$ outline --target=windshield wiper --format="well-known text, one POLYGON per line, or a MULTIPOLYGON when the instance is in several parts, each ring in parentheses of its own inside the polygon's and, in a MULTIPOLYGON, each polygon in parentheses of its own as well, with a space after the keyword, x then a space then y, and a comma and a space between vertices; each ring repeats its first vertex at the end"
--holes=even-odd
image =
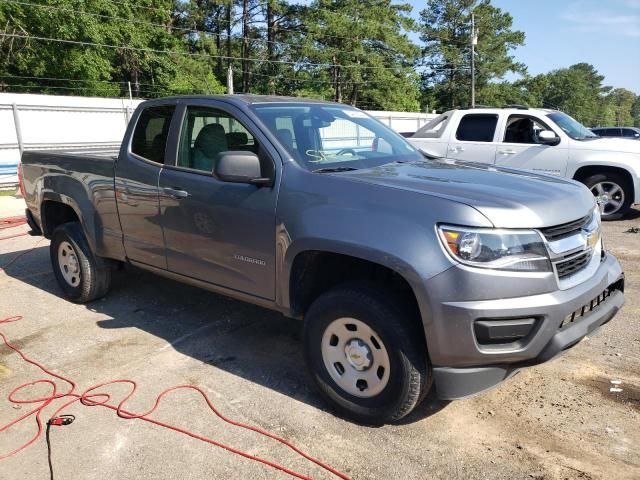
POLYGON ((331 167, 319 168, 311 171, 314 173, 327 173, 340 172, 353 171, 358 169, 354 167, 348 167, 342 166, 340 167, 331 167))

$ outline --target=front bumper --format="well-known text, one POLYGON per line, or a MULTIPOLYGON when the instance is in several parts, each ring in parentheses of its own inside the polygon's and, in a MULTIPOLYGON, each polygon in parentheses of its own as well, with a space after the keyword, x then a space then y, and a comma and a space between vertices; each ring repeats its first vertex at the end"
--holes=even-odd
MULTIPOLYGON (((432 307, 432 318, 425 326, 429 351, 434 368, 434 376, 438 396, 443 399, 458 399, 479 393, 492 387, 512 376, 521 368, 541 363, 551 359, 576 344, 583 338, 613 318, 624 303, 624 275, 616 258, 611 255, 607 255, 592 278, 570 289, 495 300, 487 300, 442 302, 432 307), (487 320, 494 324, 522 319, 535 319, 535 325, 526 337, 503 343, 483 344, 478 339, 477 323, 487 320), (567 324, 565 319, 576 311, 580 312, 573 322, 567 324)), ((442 287, 452 281, 461 272, 451 272, 452 278, 441 279, 434 285, 442 287)), ((495 282, 491 288, 499 287, 501 283, 495 282)))

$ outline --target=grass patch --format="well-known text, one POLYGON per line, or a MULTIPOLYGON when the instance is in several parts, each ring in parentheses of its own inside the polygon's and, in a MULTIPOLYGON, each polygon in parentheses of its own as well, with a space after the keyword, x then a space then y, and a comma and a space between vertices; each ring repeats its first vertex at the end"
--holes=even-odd
POLYGON ((17 189, 0 189, 0 197, 5 196, 13 196, 17 193, 17 189))

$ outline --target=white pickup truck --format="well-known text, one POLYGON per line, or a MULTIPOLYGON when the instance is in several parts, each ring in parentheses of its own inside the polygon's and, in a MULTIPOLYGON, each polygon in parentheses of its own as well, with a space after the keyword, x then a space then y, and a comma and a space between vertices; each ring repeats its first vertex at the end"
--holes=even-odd
POLYGON ((462 109, 445 112, 418 130, 409 140, 429 157, 458 159, 530 170, 578 180, 590 188, 600 205, 603 220, 616 220, 624 216, 634 203, 640 203, 640 143, 625 139, 603 138, 596 135, 568 115, 559 111, 543 109, 531 109, 519 107, 462 109))

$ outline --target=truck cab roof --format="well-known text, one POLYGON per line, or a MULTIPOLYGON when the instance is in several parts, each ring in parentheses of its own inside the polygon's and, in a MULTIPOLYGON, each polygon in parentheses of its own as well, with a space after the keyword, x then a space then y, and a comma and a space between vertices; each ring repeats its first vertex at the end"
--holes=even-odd
POLYGON ((164 97, 159 99, 146 100, 142 105, 177 103, 181 103, 196 100, 218 100, 233 104, 237 106, 245 106, 253 104, 274 103, 307 103, 330 104, 336 103, 322 100, 299 97, 244 94, 221 94, 219 95, 201 95, 179 96, 164 97))

